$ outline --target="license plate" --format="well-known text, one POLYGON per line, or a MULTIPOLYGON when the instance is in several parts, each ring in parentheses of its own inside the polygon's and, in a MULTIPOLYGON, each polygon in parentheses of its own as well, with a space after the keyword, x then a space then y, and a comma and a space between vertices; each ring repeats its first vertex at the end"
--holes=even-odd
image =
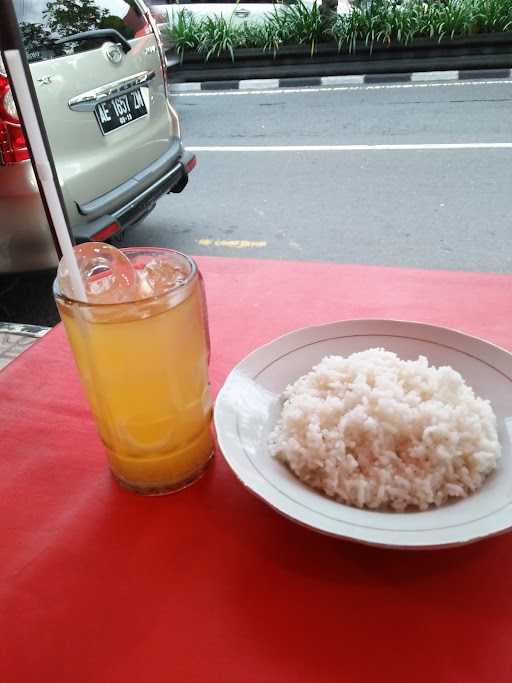
POLYGON ((104 135, 131 122, 146 115, 147 115, 147 108, 140 89, 139 88, 126 94, 118 96, 100 103, 95 107, 95 114, 101 130, 104 135))

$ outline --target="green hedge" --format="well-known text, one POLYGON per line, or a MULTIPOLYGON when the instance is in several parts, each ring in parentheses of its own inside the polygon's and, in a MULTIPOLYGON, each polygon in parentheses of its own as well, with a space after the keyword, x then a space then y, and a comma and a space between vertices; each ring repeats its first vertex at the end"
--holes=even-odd
POLYGON ((248 22, 238 25, 221 16, 198 19, 185 9, 176 12, 170 22, 167 38, 174 46, 181 60, 188 51, 198 52, 206 60, 228 54, 235 61, 235 50, 242 48, 257 48, 275 55, 281 47, 291 45, 308 45, 312 56, 320 43, 335 41, 340 52, 352 53, 358 45, 363 44, 372 49, 375 44, 397 44, 406 46, 416 39, 426 38, 438 41, 491 33, 512 31, 512 0, 440 0, 425 2, 418 0, 406 0, 401 4, 377 0, 353 8, 350 14, 323 18, 318 5, 306 6, 300 1, 287 7, 276 5, 260 24, 248 22))

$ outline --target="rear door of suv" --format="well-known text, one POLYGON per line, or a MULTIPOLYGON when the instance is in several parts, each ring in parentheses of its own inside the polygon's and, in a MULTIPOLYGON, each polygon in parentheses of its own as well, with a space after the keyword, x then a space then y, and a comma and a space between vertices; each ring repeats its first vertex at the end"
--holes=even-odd
POLYGON ((149 22, 144 6, 133 0, 15 0, 18 17, 36 89, 72 223, 85 222, 114 210, 138 194, 162 173, 162 164, 171 166, 181 151, 177 118, 168 103, 163 65, 158 40, 149 22))

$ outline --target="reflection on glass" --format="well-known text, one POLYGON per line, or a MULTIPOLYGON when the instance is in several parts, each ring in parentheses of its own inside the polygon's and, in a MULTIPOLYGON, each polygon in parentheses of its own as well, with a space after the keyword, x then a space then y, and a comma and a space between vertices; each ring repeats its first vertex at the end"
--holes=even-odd
POLYGON ((34 62, 98 48, 103 41, 77 41, 61 45, 55 44, 59 39, 79 33, 101 29, 114 29, 128 40, 145 33, 146 23, 137 4, 132 0, 15 0, 16 11, 29 61, 34 62))

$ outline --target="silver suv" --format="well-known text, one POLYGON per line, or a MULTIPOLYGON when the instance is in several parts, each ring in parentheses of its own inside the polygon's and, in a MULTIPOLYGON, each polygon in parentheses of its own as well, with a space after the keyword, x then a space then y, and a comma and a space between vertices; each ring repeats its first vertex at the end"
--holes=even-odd
MULTIPOLYGON (((33 78, 59 175, 72 230, 77 241, 109 239, 133 225, 148 214, 163 193, 181 191, 187 183, 189 173, 195 164, 195 157, 185 152, 181 144, 179 121, 168 100, 165 57, 154 20, 145 5, 139 0, 14 0, 33 78)), ((6 76, 0 65, 0 273, 51 268, 55 265, 55 255, 24 137, 6 76)))

